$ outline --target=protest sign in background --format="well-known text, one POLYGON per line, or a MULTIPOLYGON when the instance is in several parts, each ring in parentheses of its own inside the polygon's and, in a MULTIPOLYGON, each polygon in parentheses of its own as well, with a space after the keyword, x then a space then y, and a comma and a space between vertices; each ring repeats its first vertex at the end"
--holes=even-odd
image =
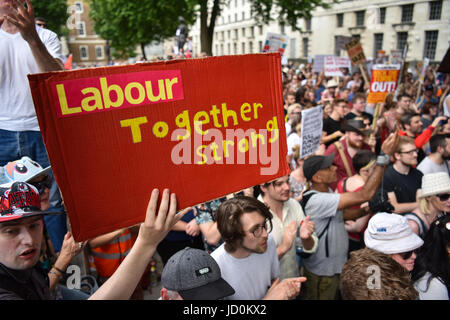
POLYGON ((349 56, 352 62, 353 63, 357 65, 360 64, 366 60, 361 44, 359 39, 355 38, 353 38, 345 45, 349 56))
POLYGON ((325 61, 325 57, 332 56, 330 55, 316 55, 314 56, 313 65, 313 73, 319 73, 323 71, 325 61))
POLYGON ((351 71, 351 63, 350 59, 345 57, 329 56, 325 56, 324 61, 324 72, 325 76, 333 77, 338 76, 340 77, 344 75, 343 74, 340 69, 341 68, 347 68, 351 71))
POLYGON ((287 38, 285 35, 268 32, 266 35, 266 38, 265 43, 263 48, 263 52, 278 52, 282 55, 284 54, 287 44, 287 38))
POLYGON ((318 106, 313 108, 302 110, 301 142, 300 149, 300 158, 303 158, 315 152, 320 146, 321 141, 322 137, 323 121, 323 111, 322 106, 318 106))
POLYGON ((155 187, 162 191, 165 187, 177 194, 179 209, 207 201, 288 174, 286 137, 283 116, 280 53, 248 55, 179 60, 114 67, 105 67, 30 75, 29 79, 40 127, 55 177, 62 193, 75 239, 80 241, 143 221, 151 192, 155 187))
POLYGON ((390 92, 394 92, 397 87, 397 83, 400 71, 400 65, 374 65, 372 69, 371 80, 370 85, 370 89, 367 102, 370 103, 379 103, 384 102, 386 95, 390 92))

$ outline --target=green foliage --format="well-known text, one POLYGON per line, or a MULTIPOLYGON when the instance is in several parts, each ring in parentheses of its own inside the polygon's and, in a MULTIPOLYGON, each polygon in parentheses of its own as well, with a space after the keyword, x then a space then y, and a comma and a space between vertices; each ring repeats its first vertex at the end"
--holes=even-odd
POLYGON ((179 23, 178 20, 179 15, 184 17, 187 25, 192 24, 194 17, 193 1, 179 0, 164 1, 152 0, 90 0, 91 8, 90 14, 95 23, 94 28, 97 34, 103 38, 109 40, 114 54, 118 58, 123 58, 134 56, 134 52, 137 46, 141 44, 148 44, 154 41, 160 41, 174 36, 179 23))
POLYGON ((40 17, 45 19, 47 24, 47 28, 53 31, 59 35, 57 36, 68 35, 68 30, 66 26, 66 22, 68 18, 67 7, 67 0, 32 0, 32 5, 34 9, 35 17, 40 17))
POLYGON ((330 8, 332 3, 338 2, 338 0, 327 1, 319 0, 250 0, 254 14, 253 17, 257 22, 267 24, 271 21, 277 20, 280 25, 287 25, 291 26, 293 30, 302 30, 298 25, 299 19, 310 19, 312 11, 319 7, 330 8), (276 12, 274 17, 274 11, 276 12))

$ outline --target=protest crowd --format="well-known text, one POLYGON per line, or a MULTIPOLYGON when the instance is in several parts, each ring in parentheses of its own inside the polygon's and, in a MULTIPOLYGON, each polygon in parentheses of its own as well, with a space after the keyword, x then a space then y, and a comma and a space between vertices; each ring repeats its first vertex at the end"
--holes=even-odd
MULTIPOLYGON (((407 67, 399 75, 398 88, 386 95, 383 102, 368 103, 370 84, 364 67, 341 68, 338 76, 327 76, 324 71, 314 72, 313 63, 297 64, 290 62, 281 70, 289 174, 177 212, 176 195, 167 190, 152 190, 144 222, 77 243, 70 231, 70 223, 47 156, 28 87, 27 74, 63 70, 64 57, 55 33, 35 25, 30 1, 27 9, 15 1, 13 9, 0 0, 0 43, 8 43, 0 47, 0 96, 3 104, 0 110, 0 206, 0 300, 33 299, 143 299, 145 290, 151 290, 156 282, 161 281, 160 299, 305 300, 379 299, 384 300, 448 300, 450 295, 450 220, 450 182, 448 162, 450 158, 450 74, 438 72, 438 65, 429 65, 420 80, 418 73, 407 67), (320 142, 312 152, 303 157, 302 118, 307 110, 320 110, 320 142), (77 289, 69 285, 72 265, 78 265, 85 273, 77 289), (161 258, 163 266, 161 275, 156 268, 156 256, 161 258)), ((180 59, 194 58, 188 49, 171 58, 180 59)))

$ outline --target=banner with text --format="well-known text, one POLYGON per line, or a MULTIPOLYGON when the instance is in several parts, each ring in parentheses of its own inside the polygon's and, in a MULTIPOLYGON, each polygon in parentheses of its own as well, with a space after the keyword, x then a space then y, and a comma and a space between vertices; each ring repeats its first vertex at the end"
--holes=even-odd
POLYGON ((179 209, 205 202, 288 174, 286 136, 284 125, 280 53, 268 53, 180 60, 111 67, 104 67, 29 75, 29 79, 39 123, 55 177, 62 193, 74 236, 78 242, 143 221, 151 191, 155 188, 162 190, 168 188, 177 195, 179 209))
POLYGON ((323 110, 321 106, 318 106, 313 108, 302 110, 301 133, 300 158, 303 158, 314 153, 320 146, 321 141, 322 137, 323 121, 323 110))
POLYGON ((397 81, 399 76, 400 70, 400 65, 390 65, 381 64, 377 65, 374 65, 372 69, 370 85, 370 89, 367 102, 370 103, 380 103, 384 102, 386 95, 390 92, 394 92, 397 87, 397 81))
POLYGON ((324 72, 325 76, 330 77, 336 77, 334 76, 342 77, 344 76, 342 72, 341 73, 341 68, 348 68, 350 73, 351 67, 351 63, 350 59, 346 57, 330 56, 325 56, 324 63, 324 72))

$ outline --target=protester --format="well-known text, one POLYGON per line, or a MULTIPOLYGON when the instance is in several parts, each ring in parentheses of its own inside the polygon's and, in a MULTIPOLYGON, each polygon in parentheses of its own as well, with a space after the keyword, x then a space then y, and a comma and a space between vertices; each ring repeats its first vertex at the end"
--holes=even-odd
POLYGON ((439 172, 444 172, 449 174, 448 160, 450 160, 450 138, 443 134, 436 134, 430 138, 430 149, 431 153, 421 161, 416 168, 424 174, 439 172))
POLYGON ((205 251, 193 248, 186 247, 173 255, 165 265, 162 273, 161 280, 162 285, 161 292, 161 296, 162 300, 217 300, 222 299, 235 293, 234 289, 221 277, 221 272, 219 267, 215 260, 205 251))
POLYGON ((341 131, 342 121, 346 113, 346 108, 348 108, 346 101, 341 99, 337 99, 333 101, 332 106, 333 110, 328 118, 324 120, 323 125, 323 130, 322 141, 327 147, 342 137, 345 134, 341 131))
POLYGON ((345 115, 345 119, 348 120, 353 119, 357 117, 359 118, 364 116, 369 118, 371 124, 373 120, 373 116, 365 111, 366 105, 366 95, 363 93, 356 93, 353 97, 352 109, 345 115))
POLYGON ((271 214, 269 210, 262 202, 250 197, 237 197, 225 201, 219 208, 217 212, 217 220, 218 228, 225 242, 211 254, 220 267, 223 279, 233 287, 236 293, 226 298, 232 300, 257 300, 264 299, 283 300, 295 298, 300 292, 301 283, 307 280, 303 277, 298 277, 280 280, 280 268, 275 243, 270 233, 272 227, 271 214))
POLYGON ((302 201, 305 214, 311 216, 311 220, 315 222, 315 228, 319 238, 319 246, 317 252, 302 261, 308 281, 305 283, 306 299, 326 299, 330 300, 338 298, 339 280, 342 267, 347 260, 348 248, 348 237, 345 227, 344 220, 356 219, 371 212, 369 207, 353 210, 342 210, 365 202, 372 198, 381 181, 385 168, 389 163, 389 155, 393 154, 398 142, 398 135, 392 134, 383 143, 381 147, 384 154, 377 158, 377 165, 374 171, 360 191, 337 194, 332 192, 330 185, 337 181, 336 167, 332 164, 334 155, 322 156, 314 156, 305 160, 303 168, 305 176, 310 184, 310 191, 304 193, 302 201))
POLYGON ((340 287, 343 300, 418 300, 418 294, 413 285, 408 271, 386 254, 367 248, 351 252, 350 258, 344 265, 342 269, 340 287))
MULTIPOLYGON (((0 81, 0 95, 2 99, 2 108, 0 108, 0 139, 2 143, 0 150, 0 166, 27 155, 44 167, 48 167, 50 164, 40 130, 29 86, 27 75, 42 72, 64 70, 63 63, 65 59, 61 51, 61 46, 56 34, 48 29, 39 27, 35 24, 34 11, 30 0, 22 1, 0 0, 0 23, 1 27, 0 38, 0 70, 9 72, 2 72, 2 81, 0 81)), ((53 181, 50 193, 51 210, 60 212, 63 214, 44 217, 48 231, 56 252, 60 251, 64 237, 67 231, 67 218, 60 194, 56 183, 51 175, 53 181)))
MULTIPOLYGON (((359 150, 365 149, 369 150, 372 148, 368 144, 364 143, 364 136, 368 135, 372 132, 366 129, 363 120, 359 118, 354 118, 356 119, 346 120, 341 127, 341 131, 345 132, 343 139, 341 139, 328 146, 324 155, 335 154, 333 163, 337 168, 337 181, 331 184, 331 189, 336 190, 337 182, 344 178, 352 176, 356 173, 355 169, 353 168, 352 159, 359 150)), ((372 141, 373 145, 375 141, 372 141)))
POLYGON ((418 205, 417 196, 417 192, 421 187, 422 178, 423 174, 414 167, 417 165, 417 156, 418 152, 413 139, 409 137, 401 136, 397 148, 394 153, 395 163, 389 166, 386 171, 384 176, 382 188, 387 193, 390 202, 394 207, 394 212, 401 214, 413 211, 418 205))
POLYGON ((419 198, 419 206, 410 213, 406 213, 405 216, 407 218, 412 230, 417 234, 423 238, 428 231, 432 222, 443 215, 447 215, 450 210, 450 179, 447 173, 440 172, 436 173, 427 174, 422 177, 421 192, 419 198))
POLYGON ((450 216, 446 215, 439 218, 432 223, 429 231, 425 234, 424 243, 418 254, 414 268, 412 272, 412 280, 416 289, 419 293, 420 300, 450 300, 450 276, 449 272, 450 268, 450 216))
POLYGON ((318 243, 318 239, 314 231, 314 222, 310 221, 310 217, 306 217, 299 203, 290 197, 289 177, 285 176, 260 185, 262 194, 257 199, 264 203, 269 209, 272 216, 272 221, 273 227, 271 233, 277 247, 276 249, 278 257, 280 261, 280 279, 295 277, 299 277, 299 266, 297 262, 296 249, 294 241, 298 231, 302 243, 303 251, 307 253, 314 253, 317 249, 318 243))
MULTIPOLYGON (((46 276, 39 264, 39 254, 43 231, 43 223, 42 216, 50 213, 41 210, 38 192, 36 188, 24 182, 14 182, 10 188, 2 188, 2 210, 0 220, 0 280, 0 299, 4 300, 19 299, 46 300, 50 299, 50 292, 46 276), (15 195, 14 199, 10 197, 11 193, 15 195), (27 280, 26 284, 22 283, 25 278, 27 280), (23 200, 17 202, 17 198, 23 200)), ((177 221, 185 214, 186 210, 175 215, 177 203, 175 194, 170 194, 167 189, 162 193, 161 205, 157 206, 159 192, 156 188, 152 193, 148 205, 145 220, 141 225, 136 242, 128 255, 116 271, 89 299, 103 299, 107 300, 126 299, 130 297, 155 251, 158 244, 177 221)))
MULTIPOLYGON (((352 161, 354 169, 357 173, 351 177, 345 178, 338 182, 336 191, 340 193, 360 191, 365 184, 375 168, 376 162, 376 154, 375 154, 369 150, 359 150, 353 158, 352 161)), ((355 220, 349 220, 345 221, 346 230, 347 230, 349 238, 349 253, 356 250, 364 248, 363 234, 371 215, 367 215, 355 220)), ((360 208, 362 206, 355 206, 354 209, 360 208)))
POLYGON ((304 160, 300 156, 300 146, 296 145, 293 149, 293 153, 292 157, 296 165, 296 169, 292 171, 289 176, 290 197, 297 201, 300 201, 306 186, 306 179, 303 173, 303 166, 304 160))

